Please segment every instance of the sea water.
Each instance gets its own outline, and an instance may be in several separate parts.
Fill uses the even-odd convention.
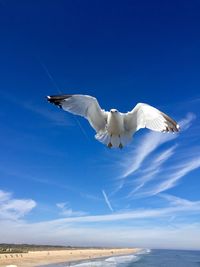
[[[200,267],[200,251],[191,251],[169,250],[154,250],[144,249],[139,252],[133,255],[115,256],[107,258],[93,260],[91,261],[84,261],[73,263],[67,263],[53,264],[47,266],[49,267],[106,267]]]

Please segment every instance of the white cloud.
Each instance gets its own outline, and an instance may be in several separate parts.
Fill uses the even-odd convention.
[[[114,211],[109,199],[105,191],[103,190],[102,189],[102,193],[105,201],[107,205],[111,212],[113,212]]]
[[[83,216],[87,214],[86,212],[80,211],[75,211],[71,209],[69,203],[65,202],[60,202],[62,203],[57,203],[56,205],[58,209],[59,207],[60,211],[60,215],[68,217],[81,216]]]
[[[7,200],[11,198],[11,193],[9,192],[7,192],[0,190],[0,203]]]
[[[162,220],[167,223],[173,217],[187,217],[190,215],[200,214],[200,208],[199,201],[194,202],[169,195],[160,195],[169,202],[170,206],[162,208],[137,210],[121,213],[116,213],[105,215],[87,216],[71,217],[35,223],[30,223],[20,220],[19,216],[14,222],[11,218],[5,217],[0,222],[0,230],[1,242],[30,243],[45,244],[43,243],[52,244],[79,245],[90,246],[96,245],[103,246],[127,246],[163,248],[191,248],[196,249],[200,244],[199,236],[200,232],[200,225],[196,224],[181,224],[171,228],[166,224],[162,227],[148,222]],[[7,209],[16,209],[21,211],[21,214],[27,211],[27,209],[22,209],[22,204],[27,204],[27,202],[20,202],[10,196],[4,198],[2,202],[7,201]],[[131,226],[121,227],[107,222],[125,221],[131,220]],[[57,204],[58,209],[66,209],[67,203],[62,202]],[[1,192],[1,196],[7,196],[6,192]]]
[[[18,242],[42,244],[57,244],[82,246],[117,246],[133,246],[138,247],[182,249],[199,249],[200,245],[200,224],[177,224],[173,227],[151,225],[142,221],[139,226],[132,222],[132,226],[127,226],[121,227],[116,225],[104,226],[101,224],[103,223],[87,226],[83,224],[73,226],[64,222],[59,225],[51,224],[45,222],[41,224],[33,224],[21,223],[15,224],[8,222],[0,222],[0,234],[2,242]]]
[[[57,203],[56,206],[60,209],[64,209],[66,205],[66,202],[60,202],[62,203]]]
[[[17,199],[13,198],[11,193],[0,190],[0,218],[3,220],[8,219],[12,220],[16,220],[21,218],[25,216],[27,214],[36,206],[36,202],[34,200],[28,199]]]

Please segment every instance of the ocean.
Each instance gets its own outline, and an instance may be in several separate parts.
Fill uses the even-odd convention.
[[[85,261],[73,263],[67,263],[53,264],[47,266],[49,267],[106,267],[200,267],[200,251],[191,251],[169,250],[156,250],[144,249],[139,252],[133,255],[117,256],[89,261]]]

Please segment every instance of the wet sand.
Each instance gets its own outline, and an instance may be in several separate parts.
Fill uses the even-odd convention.
[[[114,248],[113,249],[109,248],[101,249],[70,249],[66,250],[38,251],[31,251],[27,253],[5,254],[0,254],[0,267],[8,267],[10,264],[13,267],[31,267],[49,264],[65,262],[69,262],[88,259],[91,259],[116,255],[131,254],[135,253],[140,249],[132,248],[122,248],[118,249]]]

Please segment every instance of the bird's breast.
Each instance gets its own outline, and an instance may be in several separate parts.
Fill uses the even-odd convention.
[[[124,133],[124,127],[123,118],[118,114],[109,114],[107,122],[107,131],[110,133],[108,134],[116,135],[120,135],[123,131]]]

